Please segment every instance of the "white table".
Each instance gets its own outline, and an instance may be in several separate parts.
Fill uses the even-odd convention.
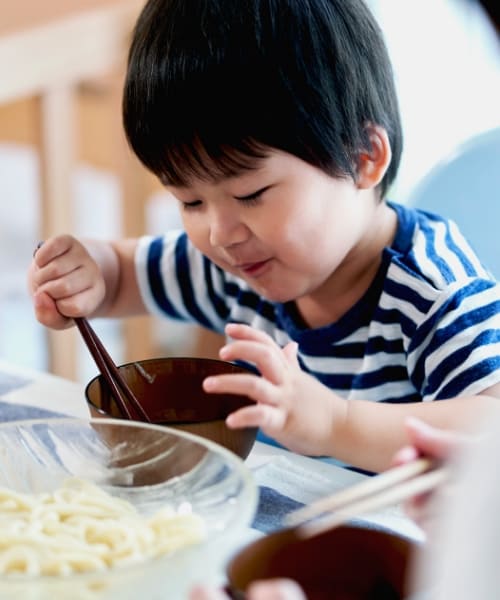
[[[289,452],[257,441],[245,463],[254,474],[256,482],[265,494],[260,495],[276,505],[266,507],[272,514],[275,509],[277,515],[282,511],[298,503],[308,503],[325,495],[358,482],[366,476],[343,468]],[[83,385],[52,375],[29,370],[0,360],[0,420],[11,419],[17,412],[21,418],[36,418],[36,410],[52,411],[86,419],[89,415],[85,400]],[[417,539],[423,539],[422,531],[405,516],[400,507],[391,508],[363,517],[367,521],[381,525]],[[259,526],[260,531],[268,531],[266,527]]]

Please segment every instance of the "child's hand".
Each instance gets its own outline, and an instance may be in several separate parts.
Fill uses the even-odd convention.
[[[105,290],[104,281],[98,266],[82,243],[67,234],[46,240],[36,251],[28,272],[28,285],[33,297],[34,308],[36,317],[40,323],[55,329],[64,329],[72,325],[72,318],[91,315],[103,301]]]
[[[329,454],[334,423],[340,418],[345,410],[345,401],[339,398],[314,378],[301,370],[296,354],[297,350],[296,344],[291,343],[282,349],[266,334],[241,324],[231,324],[226,327],[226,334],[236,341],[221,348],[220,357],[224,360],[231,361],[240,360],[255,364],[262,376],[248,374],[224,375],[206,378],[203,385],[206,392],[246,395],[255,401],[255,405],[245,407],[231,414],[227,419],[228,426],[234,428],[259,426],[264,432],[292,450],[303,454],[316,455]]]

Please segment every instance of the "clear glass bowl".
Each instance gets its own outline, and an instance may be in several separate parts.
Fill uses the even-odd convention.
[[[257,489],[249,471],[237,456],[214,443],[194,435],[160,426],[113,419],[95,419],[52,418],[0,424],[0,486],[24,493],[50,492],[58,488],[69,477],[78,477],[94,483],[113,495],[128,500],[144,515],[153,514],[167,505],[175,507],[190,505],[193,511],[203,518],[208,532],[204,541],[171,554],[128,566],[95,573],[75,574],[64,576],[0,576],[0,597],[4,600],[112,600],[171,600],[186,598],[189,589],[194,581],[212,581],[223,571],[225,563],[253,518],[257,503]]]

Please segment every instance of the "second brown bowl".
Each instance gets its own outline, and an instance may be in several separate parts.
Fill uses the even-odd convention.
[[[400,600],[407,598],[409,579],[415,554],[419,548],[418,543],[394,532],[387,530],[353,525],[344,525],[307,539],[302,539],[295,528],[280,530],[258,539],[240,550],[230,562],[227,568],[229,587],[233,597],[242,598],[250,583],[264,579],[287,578],[293,579],[302,587],[308,600]]]

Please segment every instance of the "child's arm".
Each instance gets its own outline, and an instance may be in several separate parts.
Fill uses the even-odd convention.
[[[332,445],[332,449],[338,450],[339,458],[347,462],[349,455],[353,457],[352,463],[367,469],[376,471],[385,470],[391,463],[393,455],[397,448],[408,444],[408,439],[404,424],[409,416],[416,417],[437,428],[464,432],[474,430],[489,411],[499,406],[500,388],[498,385],[475,396],[466,396],[437,401],[402,404],[390,404],[357,400],[348,402],[348,416],[343,427],[336,431],[338,438]],[[341,457],[344,451],[348,453],[348,457]]]
[[[259,426],[267,434],[294,451],[310,455],[327,455],[368,470],[380,471],[389,467],[393,456],[398,449],[408,443],[403,422],[409,416],[416,416],[434,426],[446,429],[465,429],[476,423],[480,415],[498,401],[488,395],[500,397],[500,386],[496,386],[475,397],[465,397],[441,401],[398,404],[343,399],[300,368],[296,359],[296,347],[291,343],[282,350],[268,336],[245,325],[227,325],[226,334],[236,340],[221,350],[220,355],[223,360],[243,360],[255,364],[263,377],[240,375],[211,377],[203,383],[207,391],[246,394],[257,403],[233,413],[227,420],[230,427]]]
[[[116,317],[142,313],[146,310],[141,299],[135,274],[134,257],[137,241],[132,239],[112,242],[94,240],[82,242],[69,235],[62,235],[47,240],[36,252],[28,273],[28,285],[32,294],[36,317],[42,324],[55,329],[63,329],[71,326],[73,317],[111,316]]]

